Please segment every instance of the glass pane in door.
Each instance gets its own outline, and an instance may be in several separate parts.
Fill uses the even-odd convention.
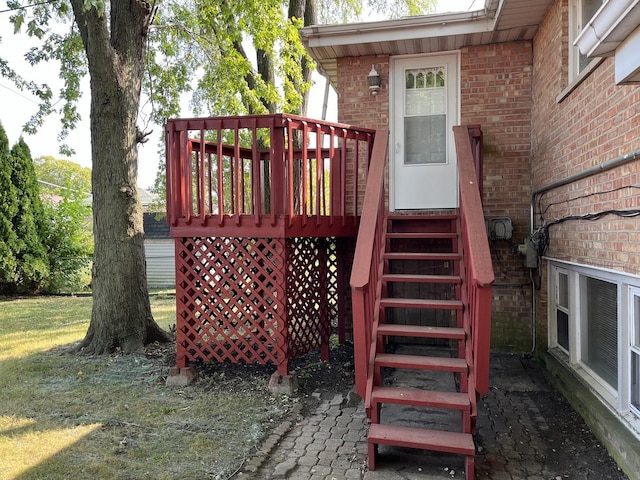
[[[442,164],[446,163],[446,142],[447,108],[445,82],[446,72],[446,67],[433,67],[429,68],[409,69],[405,71],[404,140],[406,148],[404,159],[405,165]]]

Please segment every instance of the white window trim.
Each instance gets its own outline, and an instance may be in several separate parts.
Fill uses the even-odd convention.
[[[640,297],[640,287],[630,286],[625,292],[627,295],[626,304],[628,308],[629,327],[625,345],[630,348],[626,348],[622,360],[630,372],[632,359],[631,355],[632,350],[640,356],[640,345],[634,346],[635,333],[635,329],[640,327],[635,325],[635,297]],[[636,417],[640,417],[640,408],[636,407],[631,404],[631,386],[630,375],[626,375],[625,380],[627,383],[626,387],[630,394],[624,397],[621,410],[628,412]]]
[[[581,10],[582,0],[570,0],[569,4],[568,59],[568,84],[558,96],[555,102],[560,103],[574,90],[604,61],[604,57],[596,57],[591,60],[589,64],[584,67],[582,71],[579,70],[580,50],[574,43],[579,36],[585,25],[581,25]]]
[[[634,435],[640,439],[640,411],[630,405],[631,393],[631,340],[634,308],[633,299],[634,295],[640,296],[640,277],[612,270],[588,266],[547,258],[548,262],[548,301],[547,310],[548,346],[550,353],[578,375],[612,412],[624,421]],[[618,320],[618,380],[617,391],[601,378],[580,360],[580,303],[580,276],[586,276],[617,284]],[[557,326],[556,321],[557,299],[557,280],[559,272],[568,274],[569,314],[569,353],[557,343]]]

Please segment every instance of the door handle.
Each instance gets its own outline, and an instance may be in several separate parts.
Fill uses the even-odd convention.
[[[395,148],[395,152],[398,153],[400,152],[401,148],[400,142],[396,142]]]

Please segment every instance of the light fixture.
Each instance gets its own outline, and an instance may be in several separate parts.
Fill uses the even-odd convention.
[[[379,73],[375,69],[373,64],[367,78],[369,90],[372,96],[377,95],[381,85],[381,78]]]

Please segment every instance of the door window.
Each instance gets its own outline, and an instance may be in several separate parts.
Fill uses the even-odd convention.
[[[445,83],[446,79],[446,66],[416,69],[406,69],[405,74],[405,98],[404,139],[405,149],[404,165],[439,164],[446,163],[446,127],[447,123],[446,112],[447,103]]]

